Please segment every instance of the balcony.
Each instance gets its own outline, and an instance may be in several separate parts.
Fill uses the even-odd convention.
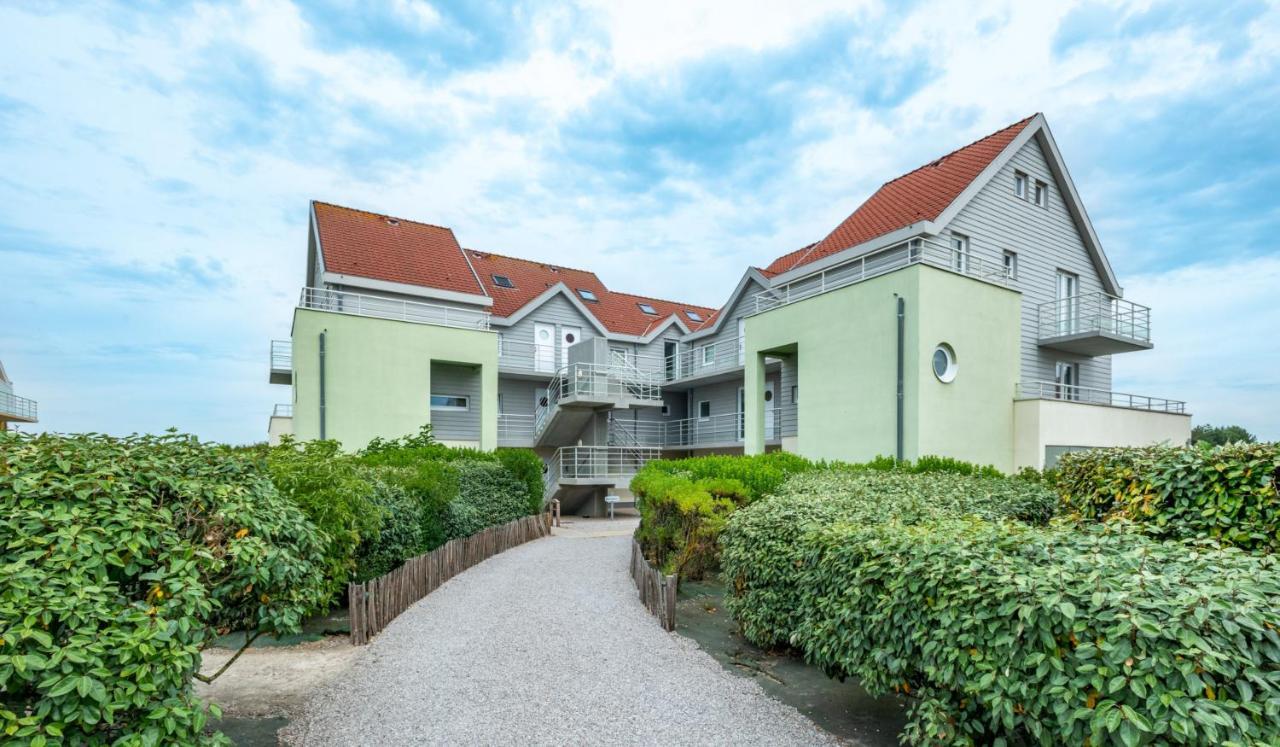
[[[37,403],[33,400],[18,396],[8,392],[0,391],[0,422],[17,422],[34,423],[38,421]]]
[[[742,413],[726,413],[705,418],[689,418],[665,422],[641,421],[630,422],[620,419],[612,419],[609,424],[609,441],[611,445],[632,445],[673,449],[731,448],[742,445],[744,438],[744,417]],[[794,418],[794,407],[788,408],[770,408],[765,411],[765,439],[767,443],[780,442],[785,419]]]
[[[293,418],[293,404],[275,404],[273,410],[272,417],[285,418]]]
[[[1178,414],[1186,414],[1186,403],[1182,401],[1118,392],[1087,387],[1066,385],[1045,381],[1032,381],[1018,384],[1015,393],[1015,399],[1022,400],[1031,399],[1054,400],[1092,405]]]
[[[428,303],[326,289],[309,287],[302,290],[298,308],[432,325],[469,329],[489,330],[491,315],[487,312]]]
[[[1040,346],[1086,356],[1100,356],[1153,348],[1150,338],[1150,308],[1145,306],[1099,292],[1095,292],[1044,303],[1038,307],[1038,338]]]
[[[577,434],[596,408],[623,408],[643,406],[660,406],[662,402],[661,389],[655,377],[632,367],[586,363],[574,363],[561,369],[548,384],[547,397],[535,410],[534,435],[538,443],[548,445],[560,443]]]
[[[1003,263],[1003,257],[985,257],[971,250],[959,252],[937,238],[921,237],[867,254],[845,263],[755,294],[753,298],[753,314],[758,314],[852,285],[911,266],[921,264],[965,275],[987,282],[1006,286],[1011,284],[1012,278]]]
[[[549,469],[553,474],[548,479],[563,485],[606,485],[625,484],[649,461],[661,459],[661,450],[657,448],[602,446],[569,446],[558,449]]]
[[[269,358],[270,362],[269,375],[269,383],[287,385],[292,383],[292,340],[271,340]]]
[[[534,429],[535,415],[513,414],[500,413],[498,417],[497,434],[498,446],[508,446],[531,447],[534,442]]]

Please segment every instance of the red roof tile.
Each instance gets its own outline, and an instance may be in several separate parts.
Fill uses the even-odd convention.
[[[593,302],[577,297],[594,317],[610,332],[631,335],[643,335],[662,325],[673,312],[691,329],[695,330],[706,324],[716,310],[705,307],[611,291],[591,272],[471,249],[466,249],[467,254],[488,293],[494,300],[493,314],[503,317],[510,316],[550,288],[562,282],[576,295],[581,288],[589,291],[598,299]],[[515,288],[505,288],[494,283],[494,275],[509,278]],[[639,308],[639,303],[648,303],[658,312],[656,316],[647,314]],[[689,309],[699,314],[704,321],[696,322],[687,316]]]
[[[447,228],[314,201],[315,216],[326,271],[374,279],[479,295],[485,294],[452,231]]]
[[[920,221],[935,220],[1014,139],[1034,117],[1033,115],[884,184],[833,231],[818,243],[778,258],[764,270],[769,278]]]

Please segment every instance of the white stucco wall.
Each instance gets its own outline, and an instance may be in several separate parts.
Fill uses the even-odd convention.
[[[1128,409],[1057,400],[1026,399],[1014,401],[1014,470],[1029,466],[1039,469],[1044,466],[1045,450],[1048,446],[1083,447],[1137,446],[1164,443],[1183,446],[1191,437],[1191,415]]]
[[[268,437],[268,441],[269,445],[274,446],[279,444],[282,435],[293,435],[293,421],[292,417],[281,417],[273,416],[269,418]]]

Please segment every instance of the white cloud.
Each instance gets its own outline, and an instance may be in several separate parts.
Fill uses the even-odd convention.
[[[424,0],[393,0],[391,6],[396,15],[410,23],[420,30],[428,30],[433,29],[440,25],[442,19],[438,11],[429,3]]]
[[[1152,307],[1153,351],[1115,356],[1113,363],[1116,390],[1186,400],[1197,424],[1241,424],[1262,437],[1280,441],[1280,304],[1276,304],[1276,289],[1280,287],[1280,246],[1274,254],[1223,264],[1195,264],[1164,272],[1130,277],[1126,280],[1125,297]]]

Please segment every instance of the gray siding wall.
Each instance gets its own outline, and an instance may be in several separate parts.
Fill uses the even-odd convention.
[[[581,330],[581,339],[585,340],[596,336],[596,331],[589,320],[561,295],[557,295],[540,306],[518,322],[508,327],[494,325],[494,330],[502,335],[503,355],[499,362],[500,368],[533,371],[534,367],[535,326],[539,324],[555,325],[555,343],[554,368],[558,370],[564,357],[559,344],[563,329],[567,326],[575,327]]]
[[[1059,268],[1079,276],[1079,291],[1083,294],[1103,291],[1101,278],[1064,203],[1062,190],[1053,178],[1042,150],[1036,140],[1031,139],[949,224],[948,231],[968,235],[972,254],[999,264],[1006,249],[1018,254],[1018,273],[1014,287],[1022,293],[1021,350],[1021,381],[1054,380],[1056,361],[1079,363],[1080,385],[1105,389],[1111,389],[1111,361],[1109,356],[1090,358],[1044,349],[1038,346],[1037,316],[1039,304],[1055,300]],[[1029,199],[1018,198],[1014,191],[1014,171],[1024,173],[1049,185],[1048,208],[1037,206]]]
[[[780,389],[777,393],[777,400],[776,404],[781,410],[781,436],[788,437],[798,435],[797,404],[799,395],[798,385],[798,369],[796,356],[782,357],[779,377]],[[796,391],[793,396],[792,386],[796,386]]]
[[[481,420],[481,380],[479,368],[432,362],[431,368],[431,395],[444,395],[467,396],[469,400],[469,409],[464,411],[431,410],[431,418],[434,436],[443,440],[459,440],[476,441],[480,440]]]
[[[716,354],[719,359],[725,356],[738,356],[737,348],[739,320],[755,311],[754,294],[766,290],[753,280],[748,282],[741,295],[724,313],[722,322],[714,334],[689,341],[689,345],[696,351],[699,347],[709,344],[717,344]]]

